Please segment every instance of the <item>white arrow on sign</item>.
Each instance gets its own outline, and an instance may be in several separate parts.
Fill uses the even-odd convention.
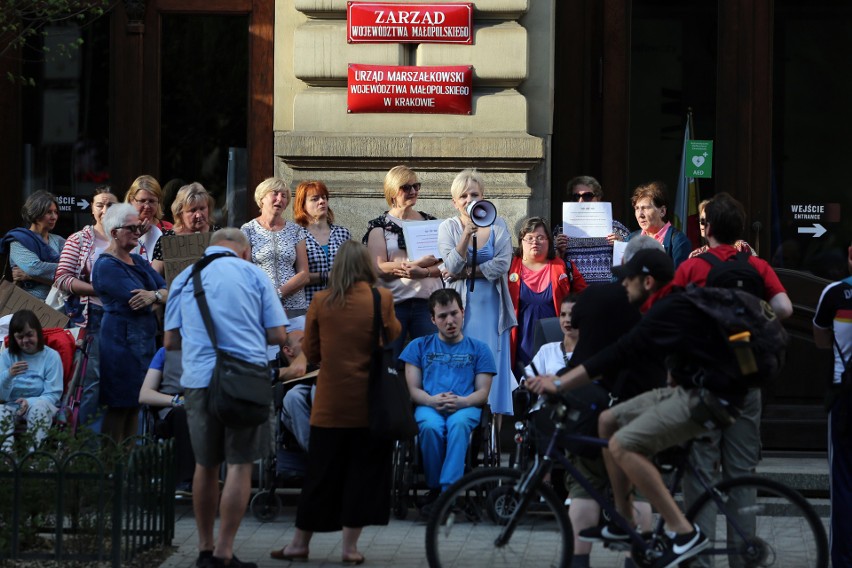
[[[820,237],[828,231],[820,224],[816,223],[811,227],[799,227],[797,232],[801,234],[803,233],[807,234],[808,233],[812,233],[812,238],[816,238]]]
[[[79,201],[75,204],[79,206],[81,210],[85,210],[89,205],[89,202],[84,198]]]

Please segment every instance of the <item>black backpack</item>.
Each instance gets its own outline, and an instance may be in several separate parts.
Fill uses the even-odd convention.
[[[740,289],[701,287],[692,284],[682,293],[694,305],[717,323],[731,350],[731,356],[720,367],[728,376],[741,378],[749,387],[765,386],[779,374],[784,364],[788,336],[781,322],[770,305],[765,301],[750,293]]]
[[[765,283],[759,272],[749,261],[751,254],[745,251],[740,251],[725,261],[721,260],[710,251],[697,256],[710,264],[711,268],[707,276],[705,286],[717,288],[728,288],[744,290],[760,298],[764,298]]]

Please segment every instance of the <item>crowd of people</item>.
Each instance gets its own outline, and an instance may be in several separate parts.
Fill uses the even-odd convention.
[[[373,305],[378,305],[387,339],[405,373],[419,429],[429,503],[462,476],[469,435],[486,405],[497,418],[513,415],[513,395],[525,378],[529,391],[554,393],[595,380],[619,403],[603,414],[600,432],[612,437],[610,449],[595,459],[576,458],[574,462],[603,486],[611,482],[617,509],[643,526],[649,522],[650,502],[664,516],[681,560],[700,551],[713,524],[691,525],[660,490],[660,480],[647,469],[647,456],[676,441],[695,436],[694,460],[706,472],[727,477],[753,471],[759,457],[760,390],[716,392],[735,410],[735,426],[709,431],[693,424],[685,412],[693,385],[683,376],[676,387],[666,387],[666,353],[688,341],[714,349],[705,336],[689,335],[701,318],[679,303],[677,290],[691,283],[704,287],[715,262],[743,258],[757,273],[761,288],[754,290],[784,319],[792,313],[792,303],[774,272],[742,238],[743,207],[725,192],[701,203],[700,226],[706,244],[696,250],[668,218],[665,186],[658,181],[638,186],[632,196],[637,232],[613,219],[611,235],[600,238],[570,238],[538,216],[523,220],[515,233],[499,215],[486,224],[471,214],[473,204],[486,199],[485,180],[477,170],[462,170],[451,183],[450,194],[457,215],[439,222],[436,253],[410,258],[403,228],[407,222],[437,220],[416,208],[422,185],[415,171],[402,165],[389,169],[383,183],[388,210],[369,222],[360,244],[351,240],[350,230],[335,223],[329,188],[322,181],[304,181],[292,192],[283,179],[266,178],[253,193],[260,215],[237,228],[221,228],[213,222],[214,199],[199,182],[182,185],[170,205],[173,223],[163,220],[163,191],[153,176],[139,176],[121,200],[108,186],[98,187],[91,198],[93,222],[65,239],[52,233],[59,215],[56,198],[44,190],[29,196],[22,211],[26,227],[10,230],[1,241],[17,284],[41,301],[56,287],[67,295],[64,308],[91,341],[79,419],[119,444],[137,433],[140,404],[151,405],[159,433],[177,438],[183,456],[177,482],[192,496],[199,530],[199,566],[254,566],[233,556],[233,541],[251,489],[251,463],[270,454],[270,424],[237,431],[224,426],[205,406],[217,348],[256,364],[280,366],[279,380],[299,378],[311,364],[320,366],[316,382],[298,384],[283,402],[288,426],[309,458],[292,541],[270,555],[281,560],[305,560],[313,532],[343,530],[342,561],[355,565],[365,561],[357,546],[362,526],[388,523],[390,486],[390,444],[369,434],[367,384],[373,349]],[[0,416],[24,416],[40,440],[62,392],[56,352],[45,346],[40,323],[30,311],[21,311],[11,320],[9,349],[0,357]],[[576,538],[574,567],[588,566],[590,542],[624,540],[617,526],[597,526],[598,508],[579,486],[568,486]],[[200,281],[189,266],[166,285],[165,239],[211,232]],[[677,436],[659,435],[673,424],[633,424],[648,408],[663,404],[684,418]],[[567,201],[602,202],[603,189],[593,177],[581,176],[567,184]],[[536,350],[536,326],[545,318],[558,318],[565,338]],[[213,343],[197,302],[196,282],[202,282],[217,340]],[[820,311],[818,339],[825,344],[832,313]],[[612,266],[613,245],[629,240],[622,266]],[[221,463],[227,463],[226,483],[220,491],[218,476]],[[213,532],[217,509],[221,518],[217,537]],[[293,200],[293,221],[284,217]],[[684,493],[694,499],[689,478]]]

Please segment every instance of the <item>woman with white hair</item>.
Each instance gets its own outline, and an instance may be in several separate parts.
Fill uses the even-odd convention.
[[[303,329],[308,305],[304,289],[310,280],[308,258],[305,240],[307,235],[305,229],[293,222],[286,221],[283,215],[291,199],[290,189],[282,179],[268,178],[256,186],[255,199],[260,209],[260,216],[244,224],[241,228],[251,244],[251,261],[265,271],[272,281],[290,322],[288,330]]]
[[[168,293],[165,282],[144,257],[131,253],[138,245],[138,241],[146,226],[140,219],[137,211],[131,204],[116,204],[109,208],[102,221],[104,231],[111,240],[109,245],[94,264],[92,275],[92,283],[103,304],[104,313],[99,334],[100,356],[100,404],[107,407],[101,431],[118,443],[137,432],[139,392],[149,364],[156,351],[157,320],[153,310],[156,305],[165,305]]]
[[[438,230],[438,246],[445,264],[448,285],[458,291],[464,302],[464,335],[485,342],[494,354],[498,372],[492,381],[489,404],[493,413],[513,415],[512,393],[518,385],[511,368],[510,331],[517,323],[508,285],[508,272],[513,254],[511,236],[504,220],[498,216],[491,226],[481,227],[474,224],[467,212],[467,207],[473,202],[484,199],[484,187],[482,179],[476,170],[467,169],[457,175],[451,186],[452,202],[460,215],[443,221]],[[471,263],[476,246],[476,264]]]

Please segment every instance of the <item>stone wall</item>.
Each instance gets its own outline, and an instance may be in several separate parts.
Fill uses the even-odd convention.
[[[417,208],[442,218],[454,214],[448,189],[454,176],[465,167],[476,167],[484,174],[486,198],[494,200],[499,212],[512,226],[528,215],[549,211],[549,149],[552,121],[552,71],[553,0],[479,0],[475,1],[473,45],[422,44],[347,44],[345,0],[280,0],[276,1],[275,59],[275,134],[276,174],[294,185],[304,179],[321,179],[330,187],[337,222],[352,229],[353,237],[360,238],[369,220],[387,209],[381,183],[388,168],[403,163],[416,170],[423,186]],[[473,65],[472,115],[382,114],[347,114],[347,67],[349,63],[388,65]]]

